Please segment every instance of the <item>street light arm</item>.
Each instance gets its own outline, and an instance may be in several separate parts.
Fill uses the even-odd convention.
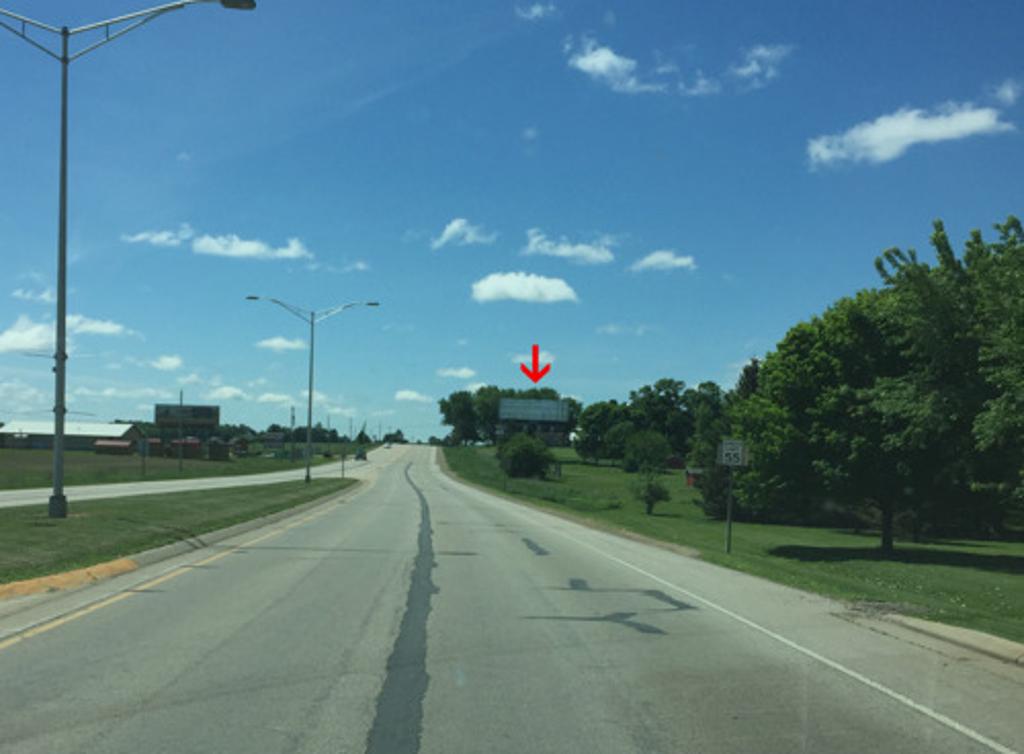
[[[117,31],[111,34],[108,27],[106,36],[102,39],[80,50],[69,57],[69,62],[76,60],[90,52],[113,41],[118,38],[138,28],[160,16],[184,6],[185,5],[179,4],[175,7],[167,8],[167,9],[152,13]]]
[[[95,22],[69,30],[69,34],[74,35],[106,27],[117,24],[144,17],[154,17],[170,11],[177,10],[199,2],[207,2],[211,0],[178,0],[178,1],[157,6],[101,21]]]
[[[0,8],[0,15],[2,15],[20,22],[22,26],[29,25],[58,35],[62,34],[61,29],[14,13]],[[15,33],[21,34],[15,30]]]
[[[4,28],[39,50],[58,61],[62,60],[60,55],[52,51],[27,35],[23,25],[20,31],[14,27],[3,21],[0,21],[0,27]],[[14,15],[8,14],[4,11],[0,10],[4,15]],[[41,27],[39,28],[47,28],[48,31],[50,27]]]
[[[345,304],[339,305],[326,310],[316,316],[316,322],[320,322],[347,309],[359,306],[379,306],[379,302],[350,302]]]
[[[304,310],[298,307],[274,298],[266,299],[280,306],[305,322],[309,322],[314,313],[314,312]]]

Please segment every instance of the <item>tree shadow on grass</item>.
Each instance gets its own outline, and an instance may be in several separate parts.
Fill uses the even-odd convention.
[[[806,562],[841,562],[858,560],[882,562],[887,561],[918,565],[939,565],[1024,575],[1024,556],[988,555],[936,549],[896,549],[892,554],[886,555],[877,547],[850,548],[840,547],[816,547],[796,545],[786,545],[770,549],[769,554],[779,557]]]

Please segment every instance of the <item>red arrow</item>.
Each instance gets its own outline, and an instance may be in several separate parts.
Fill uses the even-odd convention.
[[[532,369],[528,368],[525,364],[521,364],[521,369],[525,375],[535,383],[539,382],[550,370],[551,366],[550,363],[539,369],[539,346],[535,343],[532,347]]]

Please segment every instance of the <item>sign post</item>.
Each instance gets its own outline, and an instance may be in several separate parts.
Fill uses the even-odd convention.
[[[727,554],[731,554],[732,532],[733,486],[733,467],[742,467],[747,465],[748,456],[744,443],[740,440],[732,438],[723,438],[718,447],[718,464],[728,467],[728,485],[726,519],[725,550]]]

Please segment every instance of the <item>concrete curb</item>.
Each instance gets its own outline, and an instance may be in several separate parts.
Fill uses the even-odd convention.
[[[920,634],[1012,664],[1024,666],[1024,645],[1013,641],[971,629],[921,619],[893,613],[880,616],[884,620]]]
[[[102,582],[114,577],[181,555],[209,547],[219,542],[306,512],[319,507],[339,502],[365,486],[363,480],[355,480],[354,484],[342,490],[275,513],[241,522],[237,524],[114,560],[96,564],[81,569],[0,585],[0,601],[44,593],[57,594]]]
[[[975,630],[920,619],[894,613],[884,614],[881,619],[935,639],[1012,664],[1024,667],[1024,645],[1013,641]],[[510,501],[514,503],[536,509],[597,530],[677,552],[685,556],[699,558],[701,553],[670,543],[662,542],[633,532],[615,527],[601,526],[584,518],[561,511],[553,510],[461,478],[448,465],[441,447],[437,450],[437,465],[444,475],[463,485]]]

